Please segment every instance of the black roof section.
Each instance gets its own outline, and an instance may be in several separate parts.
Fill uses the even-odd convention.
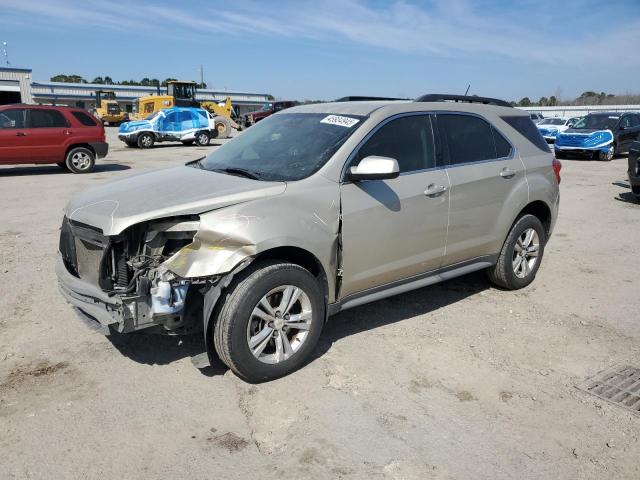
[[[467,103],[477,103],[500,106],[507,107],[512,107],[509,103],[503,100],[487,97],[485,97],[460,95],[444,94],[427,94],[417,98],[415,102],[442,102],[449,101]]]
[[[363,101],[382,101],[407,100],[411,99],[403,98],[384,97],[366,96],[347,96],[334,100],[334,102],[340,102]]]

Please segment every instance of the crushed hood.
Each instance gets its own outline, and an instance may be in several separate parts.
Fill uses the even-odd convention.
[[[266,182],[213,172],[186,166],[180,166],[136,175],[97,186],[75,195],[67,206],[65,213],[69,219],[99,228],[107,235],[116,235],[132,225],[149,220],[180,215],[199,214],[219,208],[252,200],[284,193],[287,184],[283,182]]]

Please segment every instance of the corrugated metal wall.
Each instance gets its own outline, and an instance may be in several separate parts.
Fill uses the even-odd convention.
[[[31,83],[31,70],[27,69],[22,69],[6,68],[2,67],[0,70],[0,80],[10,82],[17,82],[20,88],[21,97],[23,103],[34,103],[32,92]]]

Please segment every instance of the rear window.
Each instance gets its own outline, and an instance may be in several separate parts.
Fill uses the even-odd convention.
[[[80,112],[75,111],[71,113],[82,125],[87,126],[96,126],[97,124],[98,123],[87,114]]]
[[[534,145],[544,152],[550,152],[548,145],[531,119],[524,116],[504,116],[499,117],[526,138]]]
[[[34,109],[30,111],[30,115],[29,128],[52,128],[67,127],[67,122],[63,115],[59,111],[53,110],[48,110]]]

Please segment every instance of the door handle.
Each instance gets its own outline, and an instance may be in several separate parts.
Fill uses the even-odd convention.
[[[500,176],[503,178],[508,179],[513,178],[516,174],[516,172],[515,171],[510,169],[510,168],[505,167],[500,173]]]
[[[427,197],[433,198],[437,197],[443,194],[447,189],[447,187],[441,185],[431,184],[426,188],[425,192],[424,190],[424,195],[429,196]]]
[[[23,132],[18,132],[17,131],[16,136],[27,136],[27,134]]]
[[[72,133],[71,131],[67,130],[66,130],[63,132],[67,135],[71,135]]]

